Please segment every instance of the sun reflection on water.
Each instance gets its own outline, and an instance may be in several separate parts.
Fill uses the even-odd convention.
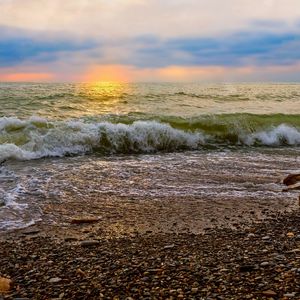
[[[86,83],[81,85],[80,88],[83,88],[85,93],[92,99],[104,100],[107,98],[121,98],[128,88],[128,85],[123,83],[113,82],[98,82],[96,83]]]
[[[127,103],[127,98],[130,93],[130,87],[127,83],[113,82],[98,82],[94,83],[84,83],[77,86],[77,92],[81,99],[85,100],[84,106],[84,110],[88,112],[88,114],[106,113],[109,112],[119,113],[122,106]]]

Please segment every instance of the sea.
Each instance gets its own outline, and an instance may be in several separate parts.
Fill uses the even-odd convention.
[[[294,199],[295,192],[281,193],[283,187],[280,181],[286,174],[299,172],[300,136],[300,84],[290,83],[225,83],[211,84],[189,83],[100,83],[0,83],[0,231],[22,228],[44,219],[44,203],[67,203],[73,198],[83,203],[91,193],[96,201],[106,194],[118,197],[132,197],[151,200],[175,197],[199,197],[207,201],[221,195],[225,199],[236,198],[241,201],[260,198],[271,202],[275,199]],[[51,223],[51,212],[48,211],[47,221]]]

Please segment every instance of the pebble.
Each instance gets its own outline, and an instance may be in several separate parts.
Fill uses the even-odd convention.
[[[22,234],[27,235],[31,235],[36,234],[40,232],[40,230],[36,229],[27,229],[23,231]]]
[[[210,299],[214,300],[239,299],[300,299],[298,295],[300,267],[298,250],[300,245],[296,239],[287,238],[287,231],[299,232],[294,228],[300,224],[300,216],[298,212],[293,218],[293,222],[287,217],[256,225],[255,238],[245,241],[245,237],[250,231],[233,231],[226,229],[211,231],[211,235],[167,234],[138,235],[119,238],[110,237],[107,239],[94,227],[95,237],[89,238],[79,232],[76,244],[64,242],[65,237],[72,237],[75,231],[66,232],[62,239],[40,236],[33,240],[28,236],[19,235],[14,239],[2,238],[0,250],[1,273],[16,282],[11,291],[12,298],[17,297],[33,299],[44,299],[47,295],[49,299],[104,299],[136,299]],[[95,248],[82,248],[80,243],[96,244]],[[260,240],[265,236],[271,237],[264,241]],[[261,242],[254,243],[254,239]]]
[[[262,240],[269,240],[270,238],[271,237],[267,235],[267,236],[262,237]]]
[[[292,293],[287,293],[283,295],[284,297],[291,298],[295,297],[296,293],[294,292]]]
[[[274,258],[277,260],[282,261],[280,260],[284,260],[287,258],[283,255],[278,255]]]
[[[249,272],[255,270],[255,265],[242,265],[239,267],[239,271],[242,272]]]
[[[95,223],[100,221],[100,219],[98,216],[97,218],[91,217],[77,217],[72,219],[71,219],[70,223],[73,224],[86,224]]]
[[[265,290],[267,291],[263,291],[262,294],[266,296],[273,297],[271,296],[276,296],[277,294],[277,293],[271,290]]]
[[[172,244],[164,246],[164,249],[171,249],[175,247],[175,244]]]
[[[65,242],[70,242],[79,240],[78,239],[78,238],[70,236],[66,237],[64,239]]]
[[[4,292],[8,292],[11,288],[12,280],[8,278],[2,277],[0,277],[0,293],[2,292],[6,293]]]
[[[54,277],[56,278],[51,278],[49,281],[49,283],[57,283],[61,281],[62,279],[58,277]]]
[[[88,247],[92,246],[99,245],[99,241],[95,240],[85,240],[83,241],[79,244],[83,247]]]

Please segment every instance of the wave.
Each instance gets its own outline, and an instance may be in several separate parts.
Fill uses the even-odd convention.
[[[39,158],[94,153],[109,154],[154,153],[160,151],[173,152],[171,151],[199,150],[212,147],[246,147],[269,146],[273,147],[290,146],[300,146],[300,132],[299,115],[279,115],[265,116],[242,114],[204,116],[188,119],[176,117],[164,117],[133,114],[125,116],[108,116],[85,120],[52,121],[36,117],[25,120],[14,118],[0,118],[0,160],[8,159],[27,160]]]

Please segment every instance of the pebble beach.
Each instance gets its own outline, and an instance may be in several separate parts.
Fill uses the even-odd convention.
[[[12,280],[10,289],[1,294],[0,299],[145,299],[266,299],[300,299],[300,221],[299,210],[295,209],[291,212],[279,213],[265,211],[265,217],[259,220],[250,212],[247,222],[242,221],[238,223],[233,218],[233,225],[224,222],[218,226],[203,224],[202,232],[198,234],[190,233],[191,221],[184,230],[177,230],[175,224],[170,231],[158,231],[150,226],[145,230],[137,230],[113,236],[102,229],[109,226],[105,219],[96,218],[70,217],[67,222],[62,222],[56,226],[40,223],[25,229],[11,231],[1,235],[0,259],[1,277]],[[125,208],[122,215],[126,215]]]

